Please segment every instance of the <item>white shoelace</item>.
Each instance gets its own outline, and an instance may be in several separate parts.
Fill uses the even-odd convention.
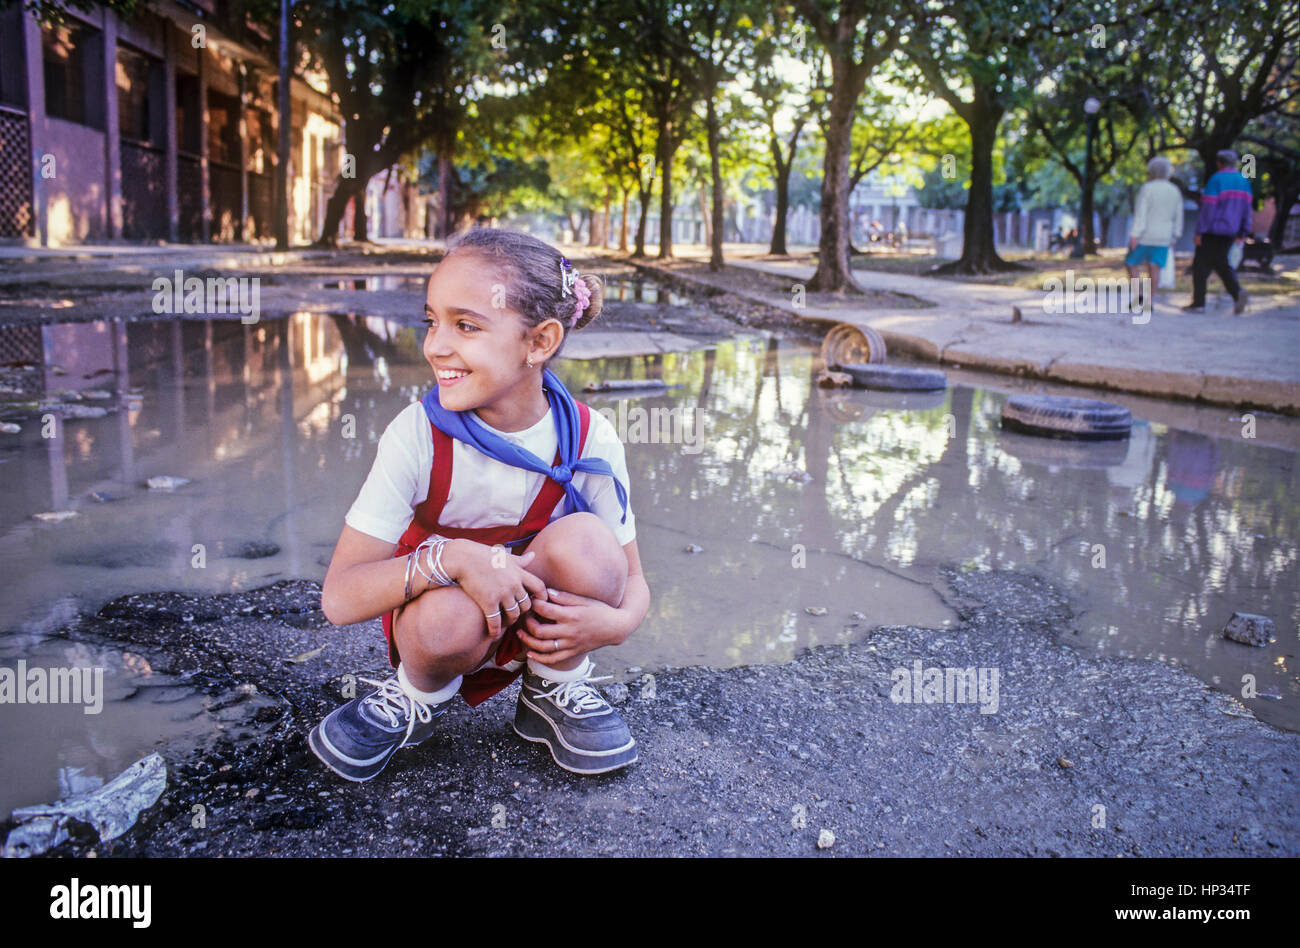
[[[597,710],[607,706],[607,702],[591,684],[591,682],[613,679],[613,675],[596,677],[590,676],[590,671],[594,669],[594,662],[588,669],[588,676],[567,682],[555,683],[543,678],[545,683],[552,683],[557,685],[549,691],[538,693],[537,698],[554,698],[558,706],[565,708],[571,700],[574,710],[579,712]]]
[[[379,690],[367,699],[364,703],[384,715],[392,727],[400,726],[400,715],[404,715],[408,721],[403,746],[410,739],[416,722],[427,723],[432,719],[433,713],[429,706],[414,699],[403,690],[396,677],[381,682],[377,680],[358,677],[359,681],[377,686]]]

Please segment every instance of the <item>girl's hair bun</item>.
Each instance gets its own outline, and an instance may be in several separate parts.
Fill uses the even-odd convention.
[[[589,304],[584,310],[571,330],[581,329],[595,319],[602,312],[603,302],[603,282],[600,277],[592,274],[580,274],[579,279],[584,282],[590,291],[590,297]]]

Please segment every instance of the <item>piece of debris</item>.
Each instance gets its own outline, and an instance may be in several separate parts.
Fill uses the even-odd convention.
[[[17,424],[5,422],[0,422],[0,433],[11,434],[17,434],[21,432],[21,427]]]
[[[852,385],[853,377],[846,373],[828,370],[824,370],[818,373],[816,381],[817,386],[823,388],[848,387]]]
[[[642,389],[667,388],[666,382],[661,379],[646,379],[634,380],[606,380],[589,382],[584,387],[584,392],[601,392]]]
[[[703,547],[693,543],[691,543],[684,547],[684,551],[693,554],[703,552]]]
[[[1073,762],[1063,757],[1059,757],[1057,762],[1059,766],[1065,769],[1073,768],[1074,765]]]
[[[820,849],[829,849],[834,845],[836,838],[832,831],[826,829],[822,829],[819,834],[816,846]]]
[[[851,618],[859,621],[866,620],[867,616],[863,613],[858,611],[851,612]]]
[[[80,397],[84,399],[97,400],[103,400],[110,399],[112,396],[110,392],[104,390],[94,389],[89,390],[84,390],[79,393]]]
[[[86,793],[92,792],[103,786],[104,780],[101,776],[86,774],[81,767],[64,766],[60,768],[57,776],[60,798],[67,798]]]
[[[290,663],[304,663],[320,655],[323,651],[325,646],[323,645],[317,648],[286,659],[284,660]]]
[[[1263,615],[1235,612],[1223,630],[1224,637],[1239,643],[1258,647],[1262,647],[1275,641],[1275,625],[1272,619]]]
[[[146,481],[146,485],[149,489],[156,490],[174,490],[190,482],[189,479],[167,475],[152,476]]]
[[[607,700],[613,704],[620,704],[626,701],[629,696],[629,691],[626,685],[622,683],[617,682],[604,689]]]
[[[1012,314],[1011,323],[1019,323],[1023,322],[1022,312],[1018,306],[1012,306]]]
[[[59,511],[43,512],[34,514],[32,518],[45,522],[51,522],[55,523],[64,521],[72,518],[78,516],[78,512],[73,510],[63,510]]]
[[[155,804],[166,788],[166,764],[161,755],[154,753],[132,765],[112,781],[93,791],[70,797],[52,804],[24,807],[13,811],[12,818],[17,825],[8,835],[1,854],[5,857],[24,857],[42,854],[71,838],[70,823],[87,824],[93,828],[102,843],[123,835],[134,825],[142,812]]]
[[[805,612],[814,616],[823,616],[828,614],[828,611],[826,607],[815,606],[805,607]]]

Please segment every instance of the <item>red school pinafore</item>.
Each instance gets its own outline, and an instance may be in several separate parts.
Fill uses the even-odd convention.
[[[514,555],[523,555],[533,537],[546,526],[557,504],[565,500],[564,488],[549,476],[544,479],[543,486],[521,523],[482,528],[463,528],[442,525],[439,520],[448,498],[452,478],[453,438],[430,423],[434,447],[429,489],[426,499],[415,508],[412,521],[400,539],[393,557],[405,557],[415,550],[422,541],[434,534],[449,538],[464,538],[491,545],[527,541],[509,548]],[[521,659],[524,653],[523,645],[516,635],[516,628],[522,623],[522,616],[508,626],[498,645],[492,664],[464,676],[460,692],[469,706],[476,706],[506,687],[522,673],[522,667],[512,670],[506,666]],[[393,633],[395,610],[383,615],[382,622],[391,664],[395,669],[401,661]],[[580,420],[579,459],[584,449],[589,428],[590,412],[586,405],[575,400]],[[562,463],[558,448],[552,465]]]

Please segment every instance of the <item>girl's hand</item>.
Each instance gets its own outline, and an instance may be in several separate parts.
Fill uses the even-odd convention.
[[[600,600],[588,598],[561,590],[546,589],[546,599],[534,599],[531,614],[525,619],[524,626],[515,632],[529,651],[529,657],[541,664],[552,666],[585,654],[597,648],[622,642],[619,610]]]
[[[521,556],[515,556],[507,551],[470,541],[448,565],[448,572],[484,613],[488,637],[495,639],[539,601],[548,598],[544,581],[523,568],[536,556],[535,552],[527,552]]]

